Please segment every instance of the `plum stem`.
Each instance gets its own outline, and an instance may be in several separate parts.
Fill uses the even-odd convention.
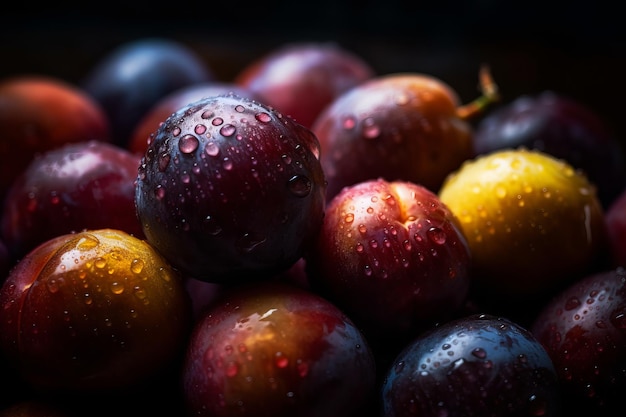
[[[471,102],[457,108],[457,116],[463,119],[467,120],[480,114],[485,110],[487,106],[499,100],[500,98],[498,87],[493,78],[489,66],[485,64],[481,66],[479,73],[479,84],[482,95]]]

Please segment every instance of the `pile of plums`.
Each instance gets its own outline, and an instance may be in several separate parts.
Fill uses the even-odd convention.
[[[461,103],[454,89],[435,75],[412,72],[377,74],[372,65],[336,43],[289,43],[252,62],[231,80],[222,80],[192,48],[170,39],[150,38],[126,43],[106,56],[78,84],[42,74],[0,79],[0,273],[0,372],[3,384],[0,417],[161,414],[194,417],[266,416],[339,417],[565,416],[582,412],[600,416],[616,415],[626,383],[626,162],[620,143],[600,115],[577,100],[550,90],[504,102],[487,67],[476,69],[480,87],[475,102]]]

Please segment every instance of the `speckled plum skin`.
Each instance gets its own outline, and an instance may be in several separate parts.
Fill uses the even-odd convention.
[[[562,402],[556,372],[550,357],[542,346],[528,330],[507,319],[482,314],[466,316],[439,326],[419,336],[397,356],[385,377],[382,389],[384,416],[389,417],[418,417],[458,416],[473,417],[536,416],[560,416]]]
[[[179,110],[162,124],[142,159],[136,183],[136,208],[147,240],[163,254],[175,267],[194,278],[216,283],[261,280],[291,267],[302,255],[306,246],[319,229],[324,215],[325,201],[325,180],[319,159],[319,142],[312,132],[292,119],[256,101],[232,94],[203,98]]]
[[[544,346],[551,357],[567,396],[571,400],[566,403],[569,410],[578,411],[585,409],[594,412],[605,412],[621,408],[624,393],[623,388],[626,381],[626,272],[622,266],[615,269],[593,273],[564,289],[547,304],[536,318],[530,329]]]
[[[319,417],[360,416],[359,412],[375,398],[375,362],[368,343],[356,326],[340,309],[318,295],[291,285],[268,282],[233,287],[197,320],[189,342],[182,370],[184,401],[189,414],[198,417],[289,417],[293,416]]]
[[[328,203],[323,224],[314,247],[306,254],[306,265],[310,286],[346,311],[364,330],[374,340],[400,337],[406,340],[411,339],[415,333],[439,320],[451,318],[464,302],[469,289],[471,257],[468,246],[453,214],[436,195],[421,185],[408,182],[378,179],[363,182],[346,187]]]

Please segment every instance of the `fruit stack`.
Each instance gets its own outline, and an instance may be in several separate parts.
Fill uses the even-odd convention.
[[[503,102],[488,67],[477,69],[480,88],[475,101],[462,104],[454,88],[432,74],[410,72],[378,74],[367,61],[336,43],[289,43],[251,63],[231,80],[222,80],[189,46],[168,39],[149,38],[127,43],[103,58],[79,85],[45,75],[12,77],[0,81],[0,239],[0,367],[4,389],[0,397],[1,417],[160,414],[195,417],[322,416],[564,416],[585,411],[598,416],[613,416],[626,382],[626,164],[621,146],[601,117],[582,103],[553,91]]]

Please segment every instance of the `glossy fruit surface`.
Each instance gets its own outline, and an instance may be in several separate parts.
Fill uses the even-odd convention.
[[[483,154],[502,149],[524,147],[538,150],[564,160],[576,168],[583,170],[590,181],[596,185],[599,198],[606,208],[626,186],[626,160],[620,143],[605,121],[589,107],[574,99],[548,90],[535,95],[523,95],[490,113],[476,126],[474,145],[477,154]]]
[[[597,257],[605,249],[606,237],[603,209],[593,186],[584,175],[574,169],[570,164],[539,151],[520,149],[498,151],[469,160],[458,170],[449,176],[439,193],[441,199],[458,218],[472,254],[474,270],[473,281],[482,297],[506,304],[512,300],[534,298],[582,275],[592,267]]]
[[[132,152],[142,155],[144,154],[149,144],[160,125],[172,114],[191,103],[206,97],[231,93],[251,98],[255,98],[253,94],[244,88],[233,83],[229,83],[213,81],[183,87],[172,92],[163,97],[153,104],[151,108],[140,119],[133,130],[127,147]]]
[[[63,392],[67,390],[90,393],[127,388],[157,374],[177,357],[187,340],[190,323],[190,303],[180,278],[164,259],[144,241],[118,230],[100,229],[63,235],[45,242],[26,255],[11,272],[0,289],[0,347],[8,362],[33,389]]]
[[[169,261],[186,274],[194,278],[217,283],[260,280],[288,268],[300,258],[306,245],[318,231],[322,221],[325,203],[324,175],[318,158],[320,145],[311,131],[264,105],[244,97],[227,95],[202,99],[180,110],[160,127],[148,149],[139,170],[136,191],[136,206],[146,237]]]
[[[285,44],[252,62],[235,77],[235,83],[253,92],[263,102],[307,127],[311,127],[322,110],[341,94],[349,89],[374,76],[375,72],[369,63],[351,51],[342,47],[336,43],[308,42],[306,43],[291,43]]]
[[[121,146],[126,147],[135,126],[156,101],[168,94],[182,87],[198,83],[203,83],[214,79],[213,72],[197,53],[187,45],[169,38],[154,37],[137,39],[121,44],[103,56],[86,75],[81,85],[103,108],[111,125],[111,134],[113,142]]]
[[[439,199],[437,195],[422,186],[407,182],[390,182],[381,179],[366,181],[346,187],[328,203],[323,224],[315,245],[306,257],[309,282],[312,288],[332,301],[341,308],[361,326],[369,337],[384,340],[401,337],[405,343],[418,332],[440,320],[452,317],[466,299],[470,281],[470,255],[469,248],[453,214]]]
[[[141,158],[113,144],[99,141],[85,141],[66,145],[39,155],[14,182],[8,192],[1,220],[2,234],[13,258],[19,258],[41,243],[58,235],[90,229],[111,228],[120,229],[139,238],[143,237],[142,227],[136,215],[134,203],[135,187],[134,183]]]
[[[608,242],[608,249],[610,253],[610,264],[613,266],[626,266],[626,187],[614,200],[608,207],[605,212],[605,221],[607,226]]]
[[[0,155],[4,156],[0,168],[0,201],[13,181],[28,165],[35,155],[68,143],[74,143],[87,140],[109,141],[110,126],[105,113],[98,103],[76,86],[56,78],[41,76],[21,76],[2,80],[0,84]]]
[[[322,165],[328,182],[327,198],[333,198],[344,186],[370,179],[403,180],[421,184],[433,191],[437,192],[446,175],[460,166],[462,162],[473,155],[472,126],[457,115],[459,100],[455,92],[439,79],[425,74],[404,73],[380,76],[367,81],[341,95],[321,113],[311,128],[320,140]]]
[[[530,416],[560,416],[562,400],[560,396],[557,374],[549,356],[543,347],[530,332],[508,319],[487,315],[470,315],[443,324],[419,336],[400,353],[388,371],[382,387],[383,415],[387,417],[419,416],[424,417],[455,416],[477,417]]]
[[[200,417],[253,416],[257,417],[304,416],[310,417],[349,416],[360,410],[375,392],[375,363],[367,342],[358,329],[337,307],[317,295],[293,286],[264,282],[245,286],[236,287],[205,313],[195,325],[183,367],[183,391],[189,415]]]
[[[623,388],[626,382],[626,271],[621,268],[592,273],[562,291],[545,306],[532,325],[531,330],[536,337],[543,345],[552,359],[564,390],[568,410],[577,413],[584,410],[594,413],[601,411],[609,411],[621,406],[623,399]]]

